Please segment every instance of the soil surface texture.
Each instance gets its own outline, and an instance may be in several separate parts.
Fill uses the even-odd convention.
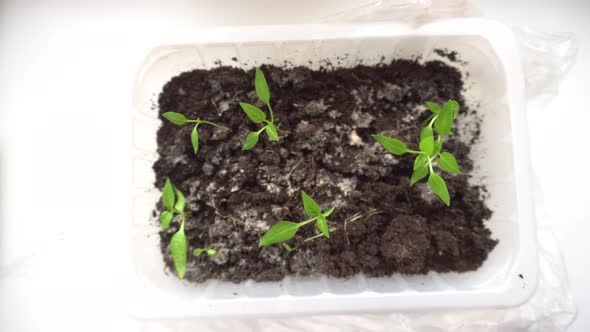
[[[349,277],[359,273],[371,276],[386,276],[394,273],[423,274],[429,271],[466,271],[478,269],[497,243],[485,225],[492,213],[484,203],[485,189],[467,183],[474,166],[468,144],[479,137],[478,114],[466,107],[462,96],[463,82],[459,71],[439,61],[423,63],[406,60],[396,60],[389,64],[314,71],[304,67],[286,68],[261,66],[268,82],[276,124],[287,133],[277,142],[270,142],[263,132],[258,143],[251,151],[242,151],[245,134],[261,127],[250,121],[238,105],[240,101],[252,103],[266,111],[254,93],[254,72],[224,66],[209,70],[193,70],[174,77],[165,86],[158,99],[159,113],[178,112],[193,119],[198,117],[230,127],[231,132],[204,125],[199,126],[200,150],[195,157],[190,141],[191,125],[177,126],[163,119],[157,138],[159,158],[153,166],[156,176],[155,186],[161,189],[167,176],[186,196],[188,216],[185,228],[189,243],[186,279],[197,282],[216,279],[238,282],[248,279],[259,281],[280,280],[288,274],[306,275],[323,274],[338,277]],[[451,207],[446,207],[422,180],[411,189],[409,183],[413,162],[412,155],[394,156],[381,147],[370,135],[376,133],[400,139],[417,150],[420,126],[430,113],[424,105],[427,100],[442,103],[450,98],[457,99],[461,106],[458,122],[468,122],[469,132],[455,129],[455,135],[446,140],[443,149],[455,155],[463,171],[460,176],[438,171],[446,179],[451,198]],[[302,221],[307,219],[301,203],[301,189],[313,197],[325,211],[334,204],[337,210],[328,218],[331,229],[337,227],[329,239],[322,238],[309,242],[287,257],[283,257],[284,249],[280,244],[259,249],[258,241],[271,225],[282,220]],[[179,227],[174,222],[168,230],[160,232],[163,257],[172,274],[174,270],[168,246],[171,236]],[[219,253],[216,257],[191,257],[192,248],[208,246],[214,242]],[[291,245],[317,233],[314,226],[301,228]],[[365,212],[377,209],[379,214],[344,224],[346,219],[358,212]],[[160,202],[155,211],[163,210]]]

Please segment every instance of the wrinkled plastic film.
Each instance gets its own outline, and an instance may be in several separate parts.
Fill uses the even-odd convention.
[[[522,62],[525,75],[527,97],[531,102],[533,98],[543,95],[551,97],[557,95],[561,80],[573,65],[575,61],[577,53],[577,46],[575,36],[571,33],[550,33],[537,31],[527,27],[512,27],[521,49]]]
[[[516,26],[512,28],[519,43],[525,75],[527,96],[529,99],[541,95],[556,96],[561,80],[575,62],[577,51],[576,37],[571,33],[541,32],[525,26]],[[475,16],[475,11],[467,0],[367,0],[359,2],[355,7],[345,9],[322,19],[325,23],[354,22],[397,21],[408,23],[422,24],[438,19]]]
[[[354,7],[344,9],[320,20],[326,23],[344,22],[381,21],[401,21],[405,22],[414,21],[420,16],[424,14],[426,9],[431,6],[431,0],[368,0],[357,3]]]
[[[473,11],[466,0],[368,0],[361,1],[354,7],[341,10],[332,15],[323,18],[321,21],[325,23],[350,22],[363,22],[394,21],[419,24],[439,18],[466,17],[473,15]]]

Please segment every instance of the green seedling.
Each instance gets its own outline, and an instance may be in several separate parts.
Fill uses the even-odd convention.
[[[186,266],[188,247],[188,241],[184,231],[185,221],[185,214],[184,210],[185,204],[185,198],[181,191],[173,186],[169,179],[166,179],[166,181],[162,191],[162,202],[166,210],[160,214],[160,223],[163,230],[167,229],[175,215],[180,216],[180,227],[177,232],[173,235],[170,241],[170,250],[176,270],[180,279],[184,278],[186,270]]]
[[[199,256],[204,253],[208,256],[211,257],[216,256],[218,253],[218,251],[214,249],[215,245],[214,243],[206,248],[197,248],[193,250],[193,256]]]
[[[419,151],[409,149],[406,144],[399,140],[385,136],[379,135],[372,135],[385,149],[395,155],[401,155],[408,153],[417,155],[414,161],[413,168],[413,173],[410,180],[410,187],[428,175],[427,182],[432,189],[444,203],[448,206],[450,205],[450,198],[447,186],[443,178],[434,171],[433,165],[436,160],[439,168],[450,173],[460,174],[461,171],[455,157],[450,152],[441,152],[442,148],[444,137],[452,134],[453,121],[459,113],[459,104],[454,100],[450,100],[441,108],[438,104],[430,102],[426,103],[428,108],[432,113],[427,120],[424,127],[421,132],[420,136]],[[433,133],[437,133],[436,140]]]
[[[290,246],[290,245],[286,243],[282,243],[285,250],[283,257],[287,257],[293,252],[297,250],[302,246],[309,242],[319,238],[323,236],[321,233],[307,238],[298,243],[294,246]],[[361,219],[365,220],[370,217],[381,212],[375,209],[373,209],[365,213],[359,212],[348,218],[344,220],[344,225],[342,228],[346,229],[347,224]],[[341,228],[339,227],[334,227],[329,230],[331,233]]]
[[[162,191],[162,202],[166,210],[160,214],[160,223],[163,230],[168,229],[173,219],[178,215],[180,226],[177,232],[171,238],[169,246],[174,265],[178,275],[181,280],[185,276],[188,251],[188,240],[184,231],[186,216],[186,212],[184,211],[186,199],[182,192],[171,184],[173,183],[167,178]],[[193,251],[193,255],[197,256],[204,252],[209,256],[215,256],[217,252],[212,245],[203,249],[198,248]]]
[[[258,142],[260,135],[264,130],[271,141],[280,141],[278,132],[282,131],[274,124],[274,116],[270,102],[270,92],[263,72],[257,67],[255,75],[255,90],[258,97],[266,106],[268,110],[270,118],[267,118],[266,113],[256,106],[248,103],[242,102],[239,103],[241,107],[248,117],[256,124],[260,124],[264,123],[265,125],[257,131],[250,132],[246,135],[244,143],[243,150],[251,150]]]
[[[195,124],[191,133],[191,141],[195,156],[198,152],[199,148],[199,137],[198,128],[200,124],[210,125],[224,130],[231,131],[229,128],[215,123],[198,118],[194,120],[186,118],[183,114],[174,112],[166,112],[161,115],[172,123],[176,125],[184,125],[188,123],[193,123]]]
[[[315,222],[317,229],[321,232],[321,236],[330,237],[330,231],[327,222],[327,218],[334,212],[335,208],[334,206],[327,211],[323,212],[318,204],[302,190],[302,198],[304,210],[310,219],[300,222],[282,221],[273,225],[261,238],[259,242],[259,247],[266,246],[287,241],[296,235],[297,231],[302,227],[313,222]]]

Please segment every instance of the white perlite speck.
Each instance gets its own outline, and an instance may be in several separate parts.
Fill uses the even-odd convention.
[[[230,102],[226,101],[221,101],[218,106],[220,111],[223,112],[224,112],[230,109]]]
[[[333,119],[335,119],[339,117],[340,115],[341,117],[341,113],[336,110],[330,110],[328,113],[329,116]]]
[[[394,84],[389,83],[385,83],[382,89],[377,91],[377,98],[380,99],[386,98],[385,99],[391,102],[399,102],[402,98],[403,94],[402,89],[398,86]]]
[[[358,178],[355,177],[351,178],[344,178],[336,184],[339,189],[340,189],[344,196],[347,196],[354,191],[357,185],[357,179]]]
[[[357,130],[352,130],[349,134],[348,139],[349,137],[349,144],[353,146],[359,146],[363,145],[363,141],[362,140],[358,135],[356,131]]]
[[[355,122],[357,127],[360,128],[368,128],[373,120],[374,120],[374,118],[371,114],[367,113],[363,113],[356,110],[351,113],[351,119]]]
[[[207,185],[206,190],[206,192],[212,192],[216,190],[217,188],[217,184],[215,182],[211,182]]]
[[[303,105],[301,104],[294,103],[293,105],[298,109],[304,112],[309,115],[319,115],[324,113],[328,109],[329,105],[324,104],[324,99],[320,99],[319,101],[314,100],[307,103]]]
[[[241,210],[236,213],[238,218],[242,221],[245,233],[261,235],[268,229],[268,225],[264,221],[264,216],[260,215],[255,208]]]
[[[280,188],[275,184],[271,182],[265,182],[264,185],[267,191],[272,194],[279,194],[280,192]]]
[[[389,154],[383,154],[385,155],[381,156],[382,160],[388,165],[396,165],[400,162],[399,161],[394,155],[387,153]]]

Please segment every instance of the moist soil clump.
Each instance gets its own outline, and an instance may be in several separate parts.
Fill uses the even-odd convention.
[[[262,66],[269,86],[276,124],[287,133],[277,142],[271,142],[262,134],[259,142],[251,151],[241,151],[246,133],[259,127],[250,121],[237,104],[241,101],[253,103],[265,110],[261,103],[256,103],[253,80],[255,72],[224,66],[209,70],[193,70],[174,77],[165,85],[158,99],[159,113],[178,112],[190,118],[199,118],[231,127],[231,133],[211,126],[199,126],[200,150],[195,156],[190,141],[191,126],[176,126],[164,120],[157,134],[159,158],[153,166],[156,176],[155,186],[161,189],[167,176],[186,196],[186,210],[190,211],[185,228],[189,243],[189,255],[185,279],[197,282],[214,279],[238,282],[248,279],[259,281],[279,280],[289,274],[307,275],[324,274],[336,277],[348,277],[360,273],[370,276],[386,276],[394,273],[423,274],[429,271],[467,271],[477,269],[497,243],[484,223],[492,214],[483,199],[485,189],[467,182],[473,167],[469,143],[479,136],[478,130],[465,134],[460,129],[445,141],[444,148],[455,155],[463,171],[460,175],[444,173],[451,197],[451,207],[446,207],[423,181],[410,188],[409,183],[413,162],[412,155],[394,156],[381,147],[370,135],[377,133],[397,138],[417,149],[421,122],[430,114],[424,105],[426,101],[443,103],[450,98],[458,100],[462,108],[457,123],[479,121],[475,111],[467,108],[462,96],[463,80],[457,70],[439,61],[422,63],[397,59],[388,65],[313,70],[303,67],[285,68]],[[308,243],[285,258],[282,245],[259,248],[258,241],[271,225],[281,220],[300,221],[307,219],[301,203],[302,189],[326,209],[335,204],[337,210],[328,218],[330,227],[339,227],[329,239],[321,238]],[[175,271],[167,245],[179,226],[174,222],[169,229],[160,232],[163,257],[168,269]],[[214,257],[191,257],[192,248],[207,246],[214,243],[219,253]],[[377,208],[379,214],[344,225],[345,218]],[[303,227],[290,243],[294,244],[318,232],[312,227]]]

